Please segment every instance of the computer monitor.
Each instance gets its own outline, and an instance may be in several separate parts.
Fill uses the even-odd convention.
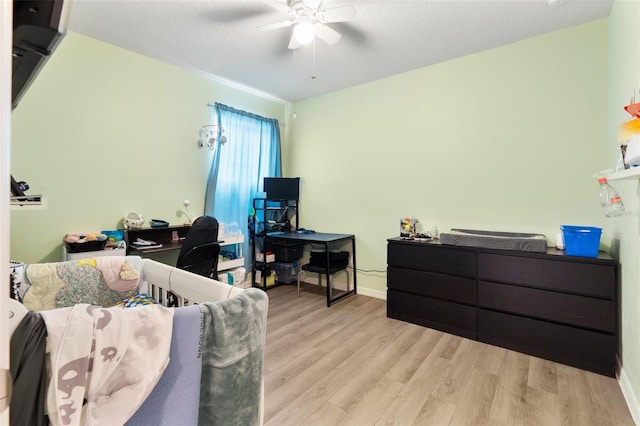
[[[266,193],[266,198],[270,200],[299,200],[300,181],[299,177],[292,178],[272,177],[264,177],[264,190]]]

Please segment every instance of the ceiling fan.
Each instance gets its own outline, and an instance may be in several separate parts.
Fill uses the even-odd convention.
[[[352,20],[356,14],[356,9],[351,5],[347,5],[325,8],[321,6],[322,0],[286,0],[287,3],[276,0],[271,0],[266,3],[287,14],[287,19],[277,22],[260,26],[257,28],[260,30],[272,30],[285,27],[294,26],[288,49],[296,49],[301,46],[310,43],[316,36],[328,44],[332,45],[338,42],[342,35],[325,24],[329,23],[344,22]]]

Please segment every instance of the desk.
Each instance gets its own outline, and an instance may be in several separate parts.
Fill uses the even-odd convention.
[[[176,225],[178,226],[158,227],[149,227],[134,229],[124,229],[124,236],[127,249],[126,254],[143,256],[149,254],[172,251],[173,250],[180,250],[191,225]],[[229,259],[220,258],[217,267],[217,272],[221,272],[244,266],[244,258],[242,254],[242,246],[244,242],[244,235],[238,235],[222,237],[218,242],[221,247],[227,247],[228,251],[236,252],[237,257]],[[131,244],[138,238],[153,241],[162,245],[161,247],[150,248],[138,247]],[[177,241],[173,239],[174,232],[177,233]],[[167,257],[167,259],[159,260],[166,263],[171,258]],[[175,259],[169,263],[175,264]]]
[[[127,248],[127,254],[141,255],[143,254],[180,249],[190,227],[190,225],[180,225],[176,226],[160,227],[133,228],[124,230],[124,238]],[[150,240],[162,244],[162,247],[150,248],[141,248],[131,245],[138,238],[145,240]],[[178,238],[177,242],[172,240],[172,236],[173,232],[177,232]]]
[[[266,238],[272,241],[285,241],[298,242],[304,244],[323,244],[327,255],[327,266],[326,270],[327,286],[327,307],[341,299],[356,293],[357,288],[356,283],[356,263],[355,240],[355,236],[350,234],[318,233],[306,233],[288,232],[284,233],[271,233],[267,234]],[[329,251],[331,247],[341,243],[350,242],[351,244],[351,253],[353,272],[353,287],[350,291],[345,291],[334,297],[333,294],[333,289],[329,284],[330,271],[329,268]]]

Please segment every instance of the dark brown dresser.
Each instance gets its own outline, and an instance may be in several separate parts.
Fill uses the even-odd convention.
[[[424,242],[394,238],[388,240],[387,299],[387,316],[551,360],[612,377],[616,375],[619,344],[619,294],[618,263],[610,256],[600,251],[598,258],[573,257],[551,248],[545,253],[537,253],[440,245],[436,242]]]

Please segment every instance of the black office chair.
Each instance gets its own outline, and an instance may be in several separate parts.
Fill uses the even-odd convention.
[[[218,259],[220,252],[220,246],[217,241],[219,224],[215,218],[208,216],[201,216],[195,219],[184,240],[177,260],[176,267],[182,269],[211,278],[217,279],[217,269]]]

